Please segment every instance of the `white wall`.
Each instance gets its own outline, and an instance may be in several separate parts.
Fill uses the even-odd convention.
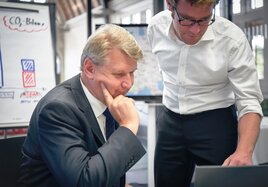
[[[87,37],[87,23],[86,14],[82,14],[82,15],[68,21],[66,25],[66,30],[64,34],[64,40],[65,44],[64,49],[64,67],[63,71],[64,77],[65,80],[80,72],[80,59],[81,53],[83,49],[83,45],[85,44]]]
[[[80,59],[85,43],[86,45],[87,37],[87,14],[85,13],[68,21],[65,26],[64,39],[64,56],[63,75],[63,79],[65,80],[79,73],[80,71]],[[92,29],[94,32],[95,28],[95,24],[103,24],[103,19],[94,19],[92,22]]]

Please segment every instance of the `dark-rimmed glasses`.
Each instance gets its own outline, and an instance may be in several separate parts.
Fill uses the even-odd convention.
[[[215,9],[213,9],[213,14],[212,18],[210,17],[206,19],[198,20],[194,20],[182,17],[178,12],[176,8],[174,7],[173,7],[177,15],[178,19],[177,21],[181,24],[179,25],[186,26],[192,26],[196,23],[200,26],[208,26],[214,23],[215,21]]]

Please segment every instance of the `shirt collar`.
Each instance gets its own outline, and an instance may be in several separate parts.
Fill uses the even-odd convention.
[[[172,20],[171,21],[165,31],[166,35],[168,36],[173,40],[177,40],[178,39],[175,33]]]
[[[206,31],[201,39],[201,41],[213,40],[215,37],[213,30],[213,28],[211,24],[210,27],[209,25]]]
[[[104,110],[108,107],[105,105],[90,93],[90,92],[83,83],[81,79],[80,80],[81,84],[84,92],[88,100],[92,107],[92,109],[96,117],[98,117],[103,114]]]

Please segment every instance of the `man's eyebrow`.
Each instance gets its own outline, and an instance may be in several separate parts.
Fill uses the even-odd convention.
[[[198,19],[196,19],[193,17],[185,15],[181,13],[179,13],[183,18],[191,20],[196,20]],[[212,17],[213,13],[210,13],[212,14],[199,19],[198,20],[205,20],[211,17]]]

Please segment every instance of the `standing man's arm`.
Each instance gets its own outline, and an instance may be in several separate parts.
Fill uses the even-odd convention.
[[[252,159],[252,157],[255,145],[257,141],[260,130],[261,117],[259,114],[255,113],[247,113],[240,118],[238,125],[238,145],[236,151],[231,155],[227,158],[223,164],[225,166],[232,166],[247,165],[251,165],[253,164]]]
[[[262,109],[260,104],[263,100],[263,96],[260,88],[258,76],[256,68],[255,59],[250,46],[247,39],[243,33],[241,33],[241,37],[237,41],[236,45],[234,45],[229,49],[230,55],[228,59],[228,77],[233,90],[235,95],[235,103],[237,111],[238,119],[238,144],[235,152],[226,159],[223,165],[228,166],[252,165],[252,157],[255,145],[259,136],[261,119],[263,114],[262,113]]]

